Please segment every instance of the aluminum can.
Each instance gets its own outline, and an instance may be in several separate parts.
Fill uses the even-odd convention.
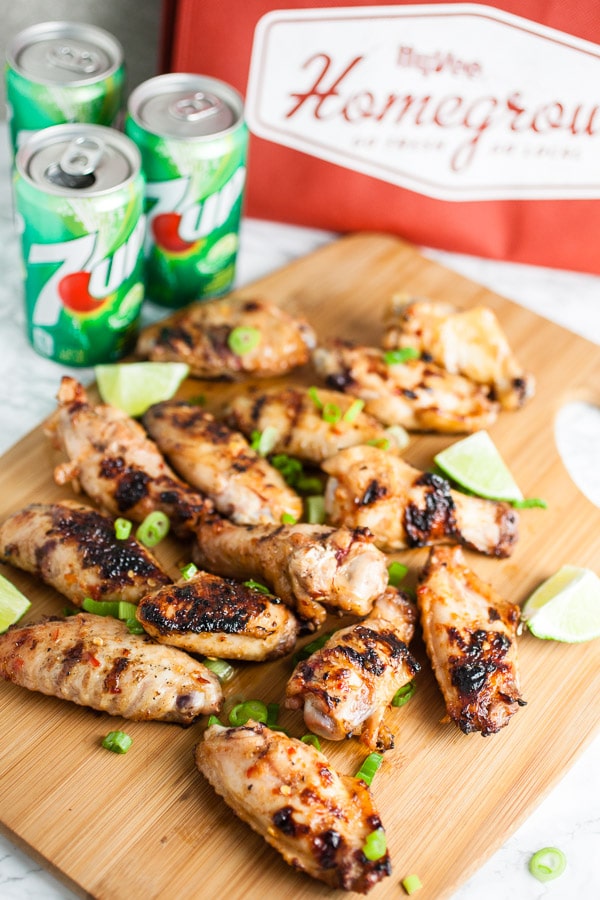
[[[246,170],[248,132],[244,121],[242,98],[233,88],[218,80],[195,74],[173,73],[149,79],[134,90],[128,101],[125,131],[137,144],[141,152],[146,184],[147,235],[145,248],[147,297],[163,306],[178,308],[194,300],[218,296],[230,290],[234,279]]]
[[[121,45],[113,36],[101,28],[84,24],[57,21],[38,24],[28,28],[16,35],[7,49],[6,72],[7,105],[11,140],[14,155],[28,136],[43,128],[58,124],[73,122],[86,122],[110,126],[114,124],[123,106],[124,96],[125,70]]]
[[[17,223],[22,235],[27,332],[34,349],[41,355],[67,365],[88,366],[116,360],[133,348],[143,298],[144,186],[139,149],[122,133],[107,127],[85,124],[64,124],[42,130],[23,145],[17,154],[14,175],[14,191]]]

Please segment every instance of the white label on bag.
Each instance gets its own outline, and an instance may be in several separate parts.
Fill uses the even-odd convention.
[[[256,25],[246,103],[249,129],[259,137],[429,196],[449,200],[600,197],[600,46],[491,7],[469,4],[424,5],[285,10],[268,13]]]

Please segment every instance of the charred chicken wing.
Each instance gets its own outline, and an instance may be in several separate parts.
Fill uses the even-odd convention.
[[[325,503],[328,520],[335,525],[351,528],[368,527],[380,548],[386,551],[444,543],[460,543],[479,552],[498,557],[509,557],[517,540],[518,514],[509,504],[475,497],[451,489],[447,480],[437,474],[421,472],[398,457],[376,447],[365,446],[346,449],[323,463],[322,467],[330,477],[326,485]]]
[[[364,782],[349,776],[342,776],[332,769],[324,755],[312,746],[251,721],[244,726],[227,728],[215,724],[207,729],[195,752],[197,766],[215,790],[237,815],[278,851],[289,864],[334,888],[365,893],[392,871],[387,850],[378,859],[368,860],[363,851],[368,835],[383,828],[369,791]]]
[[[130,633],[125,623],[113,618],[81,613],[64,619],[51,619],[35,624],[14,627],[0,637],[0,677],[33,691],[50,695],[114,715],[136,720],[157,720],[189,725],[198,715],[218,712],[222,702],[222,694],[218,678],[203,665],[179,650],[152,642],[149,637]]]
[[[0,560],[31,573],[53,587],[79,607],[86,596],[98,600],[124,600],[135,603],[152,588],[170,583],[170,579],[147,548],[132,537],[122,540],[116,539],[113,519],[91,508],[72,501],[65,501],[55,504],[32,504],[10,516],[0,527]]]
[[[521,697],[517,656],[516,633],[519,617],[519,607],[503,598],[466,566],[460,548],[433,548],[421,576],[417,596],[426,647],[450,717],[464,733],[479,732],[485,736],[499,731],[524,702]]]

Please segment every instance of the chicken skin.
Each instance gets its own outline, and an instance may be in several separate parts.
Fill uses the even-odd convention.
[[[84,388],[72,378],[64,376],[58,394],[59,407],[50,419],[46,432],[56,447],[64,451],[69,461],[57,466],[54,472],[55,481],[60,485],[72,482],[76,490],[82,489],[93,500],[113,515],[125,516],[141,522],[151,511],[160,510],[169,517],[173,531],[180,536],[189,535],[210,502],[188,486],[169,468],[154,443],[148,439],[141,425],[118,409],[107,404],[90,405]]]
[[[386,429],[374,418],[355,406],[357,399],[337,391],[288,386],[263,390],[255,389],[236,396],[229,404],[226,412],[227,420],[249,437],[255,431],[263,432],[268,428],[272,430],[274,441],[272,453],[285,453],[293,457],[317,464],[345,447],[376,441],[389,441],[389,435]],[[324,414],[328,409],[335,411],[329,422]]]
[[[284,515],[290,516],[295,520],[301,518],[304,509],[300,497],[288,486],[280,473],[249,446],[243,435],[216,421],[212,415],[195,405],[179,401],[166,401],[150,408],[143,419],[146,429],[174,468],[186,481],[211,499],[219,512],[237,524],[280,524]]]
[[[262,299],[224,299],[196,303],[145,329],[138,340],[137,355],[155,361],[180,361],[189,364],[191,374],[201,378],[233,378],[251,374],[257,376],[282,375],[306,363],[316,342],[314,331],[307,321],[292,316],[276,304]]]
[[[23,687],[114,715],[135,720],[157,720],[188,725],[200,715],[217,712],[222,704],[222,691],[217,677],[203,665],[179,650],[154,643],[148,637],[130,633],[125,623],[113,618],[81,613],[64,619],[51,618],[36,624],[14,626],[0,637],[0,677]]]
[[[451,374],[435,364],[422,358],[417,358],[397,363],[386,362],[386,352],[373,347],[357,346],[338,340],[332,340],[327,345],[319,346],[312,355],[315,368],[328,387],[348,393],[365,400],[365,410],[387,426],[399,425],[409,430],[451,433],[471,432],[489,427],[497,417],[498,405],[489,398],[487,389],[460,375]]]
[[[312,746],[251,721],[244,726],[229,728],[214,724],[207,729],[195,751],[196,765],[215,790],[238,816],[280,853],[289,864],[334,888],[365,894],[383,878],[391,874],[391,863],[386,849],[378,859],[368,860],[363,851],[368,835],[383,828],[368,788],[363,781],[334,772],[323,754]]]
[[[533,376],[524,370],[513,354],[507,339],[493,311],[483,305],[462,311],[449,303],[422,299],[411,299],[399,294],[393,300],[382,345],[388,349],[412,347],[418,350],[450,373],[463,375],[477,383],[489,386],[493,397],[498,401],[503,409],[514,410],[523,406],[536,390]]]
[[[295,645],[299,625],[292,612],[274,596],[265,594],[247,585],[206,572],[200,571],[191,578],[149,593],[138,605],[137,618],[147,632],[159,642],[169,644],[191,652],[213,657],[253,661],[274,659],[288,653]]]
[[[479,552],[496,557],[506,557],[511,554],[518,537],[518,514],[509,504],[475,497],[451,489],[447,480],[433,473],[423,473],[400,458],[376,447],[366,446],[346,449],[323,463],[322,468],[330,476],[326,485],[325,504],[328,521],[335,525],[351,528],[369,528],[377,544],[385,552],[440,543],[460,543]]]
[[[306,628],[313,630],[325,620],[326,610],[364,615],[371,611],[373,602],[385,589],[388,578],[386,558],[374,545],[371,535],[364,529],[334,529],[323,525],[300,524],[287,526],[237,526],[214,515],[205,519],[197,529],[198,542],[192,553],[196,565],[227,577],[241,579],[251,578],[267,584],[279,598],[294,609]]]
[[[460,548],[433,548],[420,577],[417,595],[425,644],[450,717],[464,733],[479,732],[485,736],[498,732],[525,702],[521,697],[517,656],[516,633],[519,617],[519,607],[507,601],[467,567]]]
[[[408,597],[394,587],[388,587],[384,595],[377,600],[370,615],[358,623],[336,631],[322,648],[297,665],[287,686],[285,706],[292,709],[303,707],[304,720],[309,731],[330,740],[341,740],[351,735],[360,735],[362,741],[372,750],[385,750],[393,747],[393,736],[383,723],[383,717],[397,691],[411,681],[421,667],[409,652],[407,645],[413,635],[416,612]]]
[[[116,538],[113,519],[75,501],[65,501],[55,504],[32,504],[12,515],[0,525],[0,560],[31,573],[56,589],[79,607],[86,597],[102,601],[123,600],[135,603],[152,588],[167,584],[172,581],[148,549],[132,537],[122,540]]]

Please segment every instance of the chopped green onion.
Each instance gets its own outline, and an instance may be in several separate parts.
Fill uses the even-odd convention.
[[[386,428],[386,432],[400,451],[406,448],[410,442],[410,436],[406,429],[399,425],[393,425]]]
[[[284,479],[290,486],[294,487],[298,478],[303,474],[303,468],[302,464],[299,460],[284,454],[277,454],[271,458],[270,462],[280,473]]]
[[[213,725],[218,725],[224,728],[223,724],[218,717],[214,715],[210,715],[208,719],[207,726],[207,727],[211,727]]]
[[[124,620],[131,618],[135,618],[137,613],[137,605],[126,601],[119,601],[117,614],[117,618]]]
[[[315,734],[310,733],[303,735],[300,739],[303,743],[309,744],[316,748],[319,751],[321,751],[321,746],[320,742],[318,738]]]
[[[103,616],[112,616],[117,619],[118,617],[120,601],[97,601],[89,597],[87,597],[82,601],[81,608],[88,612]]]
[[[119,517],[114,520],[114,530],[117,540],[125,540],[130,537],[132,529],[132,522],[125,518]]]
[[[125,623],[130,633],[135,634],[144,634],[145,631],[141,623],[134,617],[130,617],[125,620]]]
[[[367,860],[374,861],[380,859],[387,853],[387,842],[385,832],[381,827],[369,833],[366,838],[362,851]]]
[[[416,691],[416,686],[413,680],[399,689],[395,694],[392,700],[392,706],[396,707],[400,707],[407,703],[414,695]]]
[[[353,422],[361,412],[365,405],[365,401],[361,399],[355,399],[346,411],[343,416],[343,420],[349,423]]]
[[[232,329],[228,337],[227,342],[230,350],[237,356],[241,356],[255,349],[259,344],[261,340],[261,333],[258,328],[243,326],[239,326]]]
[[[225,660],[214,658],[206,657],[203,664],[216,675],[221,683],[224,683],[232,679],[236,673],[234,668]]]
[[[383,755],[373,752],[366,757],[357,773],[356,773],[355,777],[364,781],[369,787],[371,784],[374,776],[381,765],[383,760]]]
[[[186,580],[192,579],[199,571],[197,566],[192,562],[191,562],[180,568],[182,577]]]
[[[306,493],[321,493],[323,489],[323,484],[320,478],[316,476],[307,476],[303,475],[298,478],[295,486],[297,490]]]
[[[389,450],[391,445],[389,439],[385,438],[379,438],[375,439],[371,439],[365,443],[369,446],[373,446],[383,450]]]
[[[170,521],[167,515],[163,511],[155,510],[147,515],[136,531],[136,538],[147,547],[154,547],[165,538],[169,531],[170,527]]]
[[[388,566],[388,583],[393,586],[397,587],[404,579],[408,571],[408,567],[400,562],[394,561]]]
[[[319,397],[317,388],[314,386],[308,387],[308,394],[311,399],[317,408],[321,410],[323,409],[323,403]]]
[[[281,523],[285,525],[296,525],[297,521],[296,517],[289,513],[284,512],[281,516]]]
[[[250,445],[253,450],[263,457],[267,456],[273,450],[277,443],[279,438],[279,431],[273,426],[267,426],[262,432],[255,430],[252,432]]]
[[[326,515],[325,508],[325,502],[324,497],[319,495],[320,496],[309,496],[305,498],[306,518],[308,523],[313,524],[321,524],[325,522]]]
[[[266,705],[260,700],[249,700],[238,704],[232,708],[229,714],[229,721],[232,726],[240,726],[246,724],[247,721],[251,719],[257,722],[266,724],[268,719],[268,710]]]
[[[336,424],[342,419],[342,411],[338,404],[331,402],[329,402],[324,405],[322,412],[322,419],[329,424]]]
[[[277,725],[280,708],[280,704],[272,702],[267,704],[267,719],[266,723],[268,727],[275,728]]]
[[[384,352],[384,360],[387,365],[401,364],[413,359],[416,359],[420,357],[420,353],[416,348],[410,347],[404,347]]]
[[[412,874],[407,876],[402,880],[401,884],[407,894],[411,895],[423,887],[422,883],[418,875]]]
[[[74,608],[68,607],[63,607],[62,612],[63,616],[67,617],[78,614],[79,610]]]
[[[308,659],[312,654],[321,649],[334,633],[333,631],[322,634],[306,644],[293,655],[292,662],[294,666],[299,662]]]
[[[542,882],[550,881],[562,875],[566,867],[566,856],[560,849],[553,847],[546,847],[537,851],[531,858],[529,862],[529,871],[535,878]]]
[[[259,592],[266,595],[272,594],[268,587],[263,584],[252,579],[243,582],[243,585],[251,589]]]
[[[516,500],[510,501],[511,505],[515,508],[519,509],[534,508],[541,508],[546,509],[548,505],[547,502],[542,499],[538,498],[527,498],[522,500]]]
[[[132,738],[123,731],[110,731],[102,741],[102,747],[115,753],[124,754],[129,750],[132,744]]]

